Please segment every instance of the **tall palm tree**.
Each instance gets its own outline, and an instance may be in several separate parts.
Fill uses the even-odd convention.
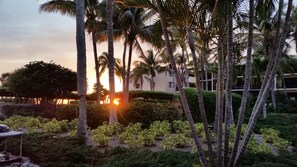
[[[134,61],[134,63],[133,63],[136,69],[136,71],[137,72],[139,72],[140,68],[143,73],[143,75],[148,76],[147,78],[150,82],[150,89],[153,90],[154,90],[155,85],[154,80],[155,75],[156,77],[156,73],[159,73],[164,71],[165,69],[166,68],[161,66],[163,61],[162,60],[158,53],[155,54],[151,49],[147,51],[145,55],[143,55],[139,56],[140,60],[138,61]]]
[[[98,68],[99,72],[98,70],[99,75],[98,82],[101,86],[101,82],[100,79],[101,77],[108,67],[109,62],[108,58],[108,54],[107,52],[103,52],[98,58]],[[120,63],[120,59],[116,58],[115,59],[115,65],[114,63],[115,69],[115,75],[120,77],[121,76],[119,71],[120,69],[119,70]],[[99,88],[96,87],[97,91],[101,92],[101,87]],[[100,94],[101,96],[101,93]]]
[[[203,151],[201,139],[198,137],[196,129],[194,125],[194,123],[187,100],[186,99],[185,93],[182,88],[182,84],[180,79],[178,70],[177,70],[173,55],[172,49],[170,43],[169,37],[167,29],[167,24],[165,19],[163,13],[162,9],[164,9],[164,5],[163,7],[162,4],[161,0],[157,0],[157,8],[161,21],[163,33],[165,40],[167,50],[170,60],[175,76],[177,80],[177,84],[180,91],[180,95],[185,114],[187,118],[190,128],[194,137],[194,140],[196,144],[201,162],[203,166],[208,166],[208,163],[206,159],[205,155]]]
[[[245,70],[245,77],[244,82],[243,93],[241,103],[239,110],[239,114],[237,123],[236,128],[236,132],[231,157],[229,162],[229,166],[231,167],[233,164],[236,156],[236,152],[237,152],[240,139],[240,134],[245,115],[249,93],[251,80],[251,67],[252,53],[253,37],[253,33],[254,13],[254,0],[250,0],[249,3],[249,13],[248,32],[248,37],[247,52]]]
[[[100,92],[99,69],[97,49],[96,40],[97,42],[96,35],[97,31],[102,31],[103,27],[99,25],[98,26],[97,19],[101,19],[100,15],[104,9],[103,7],[104,7],[103,3],[100,4],[98,0],[84,0],[85,4],[84,13],[86,17],[85,27],[87,31],[91,34],[92,40],[93,51],[95,66],[96,77],[97,91],[97,104],[100,104],[101,99],[100,98]],[[75,11],[76,3],[78,3],[74,0],[68,1],[70,0],[52,0],[50,1],[45,3],[40,6],[40,10],[42,11],[51,12],[58,12],[64,15],[68,15],[74,17],[75,17]]]
[[[79,101],[79,118],[77,130],[77,134],[78,136],[86,138],[88,136],[87,131],[87,125],[86,120],[87,122],[86,109],[86,94],[87,90],[86,67],[86,49],[85,42],[84,21],[84,1],[82,0],[77,0],[76,9],[76,37],[77,57],[77,85]]]
[[[266,76],[265,74],[264,81],[267,80],[267,82],[263,82],[259,95],[261,95],[261,97],[258,96],[257,100],[254,107],[249,121],[247,130],[243,137],[242,142],[237,153],[233,166],[237,165],[242,154],[246,149],[257,120],[258,115],[260,110],[263,106],[263,105],[266,100],[270,90],[271,84],[274,79],[282,57],[283,50],[287,36],[288,32],[288,26],[290,18],[292,6],[292,0],[289,0],[285,18],[285,20],[282,27],[282,31],[277,31],[279,32],[283,32],[278,35],[280,37],[279,41],[276,46],[277,50],[274,54],[275,55],[270,55],[276,57],[273,59],[269,59],[274,61],[270,64],[272,64],[272,68],[268,69],[266,70],[269,71]],[[279,8],[280,10],[283,8]],[[282,3],[281,0],[280,3]],[[269,64],[268,67],[269,68]]]
[[[114,54],[113,35],[113,5],[114,1],[112,0],[107,0],[106,8],[107,14],[107,22],[108,40],[108,56],[109,80],[109,93],[110,101],[113,102],[115,98],[115,88],[114,69]],[[112,103],[110,103],[109,116],[109,124],[113,124],[118,122],[117,115],[115,108],[115,105]]]
[[[124,7],[122,13],[119,17],[119,22],[121,23],[123,31],[124,44],[123,65],[124,69],[126,67],[126,63],[125,51],[128,46],[128,61],[127,68],[124,72],[125,76],[123,79],[123,82],[125,85],[123,90],[124,94],[124,98],[123,102],[127,104],[129,97],[129,88],[130,72],[132,60],[132,52],[134,48],[141,54],[139,55],[144,55],[143,51],[140,44],[139,40],[147,42],[153,44],[153,46],[159,47],[162,45],[160,41],[161,41],[161,34],[156,31],[159,23],[157,22],[147,25],[148,20],[152,18],[155,14],[155,12],[145,10],[142,8],[128,7]]]

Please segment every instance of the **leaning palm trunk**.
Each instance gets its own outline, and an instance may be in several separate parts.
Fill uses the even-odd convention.
[[[116,113],[115,106],[113,103],[113,102],[115,98],[115,90],[114,71],[114,56],[113,37],[113,23],[112,19],[113,9],[113,0],[107,0],[106,11],[107,9],[107,21],[108,39],[108,59],[109,77],[109,94],[110,100],[109,119],[109,124],[113,124],[118,122]]]
[[[283,27],[283,32],[279,41],[276,54],[275,56],[275,60],[274,62],[270,77],[269,75],[265,76],[265,78],[269,78],[267,84],[266,84],[262,94],[262,97],[260,98],[257,106],[255,105],[252,112],[251,118],[250,118],[247,130],[243,138],[242,143],[238,151],[237,155],[235,159],[234,166],[236,166],[243,152],[245,152],[248,143],[250,139],[251,135],[256,123],[259,112],[261,108],[265,102],[269,93],[271,84],[274,79],[282,57],[283,49],[287,35],[288,31],[288,25],[290,17],[292,6],[292,0],[289,0],[284,24]]]
[[[189,26],[188,28],[188,32],[189,44],[192,55],[192,58],[194,62],[195,75],[197,91],[198,103],[201,117],[204,127],[205,134],[207,143],[208,149],[210,156],[209,155],[210,160],[210,164],[211,166],[215,166],[215,159],[211,143],[210,134],[208,128],[208,122],[206,116],[203,97],[200,81],[200,78],[198,64],[197,57],[196,59],[195,46],[194,39],[191,28]]]
[[[200,160],[203,166],[207,167],[208,165],[208,161],[207,163],[206,157],[203,151],[202,142],[200,138],[198,136],[195,126],[190,110],[185,94],[184,90],[182,89],[182,85],[178,70],[177,69],[176,64],[174,60],[173,54],[170,43],[169,38],[168,32],[166,26],[167,28],[165,21],[162,11],[161,4],[161,0],[157,0],[157,8],[161,21],[162,28],[165,39],[166,46],[172,67],[175,74],[175,76],[177,80],[177,84],[180,92],[180,96],[184,111],[194,138],[194,140],[196,144]]]
[[[228,21],[227,27],[228,31],[227,36],[227,64],[226,75],[227,73],[226,80],[226,96],[225,115],[225,124],[224,143],[224,157],[223,162],[224,160],[224,166],[228,166],[228,162],[229,144],[230,135],[231,115],[233,115],[232,110],[232,86],[233,66],[233,27],[232,8],[232,3],[229,3],[227,8],[228,12],[228,17],[227,21]]]
[[[95,34],[96,33],[92,32],[92,41],[93,47],[94,57],[95,63],[96,79],[96,97],[97,105],[100,105],[101,97],[100,79],[99,68],[99,64],[97,52],[97,47],[96,43]]]
[[[243,89],[244,89],[240,107],[239,110],[239,114],[237,124],[235,137],[234,144],[231,156],[229,163],[229,167],[231,167],[234,162],[234,161],[238,147],[239,142],[240,138],[240,134],[246,110],[247,102],[249,94],[251,79],[251,65],[253,38],[253,32],[254,12],[254,0],[250,0],[249,5],[249,22],[248,29],[249,27],[248,34],[248,40],[247,53],[245,71],[245,76],[244,85]]]
[[[87,126],[86,122],[87,118],[86,113],[86,93],[87,89],[86,78],[86,47],[85,42],[84,21],[84,0],[77,0],[76,9],[76,35],[77,55],[77,85],[79,101],[79,120],[77,130],[77,136],[83,137],[86,138],[87,136]]]

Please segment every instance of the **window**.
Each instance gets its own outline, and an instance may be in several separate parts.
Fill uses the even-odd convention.
[[[169,71],[169,76],[172,77],[173,77],[173,72]]]
[[[169,87],[172,88],[174,87],[174,82],[169,82]]]

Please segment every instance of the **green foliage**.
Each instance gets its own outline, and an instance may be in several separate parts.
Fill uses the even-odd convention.
[[[65,132],[70,130],[69,125],[70,127],[68,120],[65,120],[59,121],[54,118],[54,119],[51,120],[42,125],[43,130],[48,133],[54,133],[61,132]]]
[[[141,129],[141,124],[139,123],[134,123],[136,124],[129,123],[127,127],[126,127],[124,132],[118,135],[118,137],[121,143],[128,144],[129,147],[139,147],[141,143],[141,142],[138,138],[138,134],[140,133]]]
[[[264,153],[271,153],[271,149],[266,142],[260,143],[262,144],[258,143],[255,139],[254,136],[252,136],[248,145],[248,149],[247,147],[248,152],[257,153],[261,152]]]
[[[262,134],[263,138],[266,142],[272,143],[272,145],[276,147],[278,149],[282,150],[286,150],[290,144],[290,142],[279,137],[280,132],[277,130],[270,128],[265,128],[260,130]]]
[[[96,162],[96,166],[103,166],[104,155],[97,151],[85,146],[83,141],[79,138],[73,137],[57,137],[51,134],[43,134],[37,133],[35,134],[23,135],[23,155],[30,158],[30,160],[39,165],[45,167],[50,167],[57,166],[61,167],[78,166],[85,166],[85,167],[94,165]],[[19,139],[10,138],[8,142],[8,151],[18,156],[19,150],[18,146],[19,144]]]
[[[144,129],[146,130],[142,130],[139,134],[139,139],[144,146],[151,146],[155,145],[155,141],[156,135],[155,131],[154,131],[150,129]]]
[[[102,125],[97,127],[97,128],[92,131],[94,133],[101,133],[106,135],[109,136],[116,134],[118,134],[122,129],[123,128],[122,125],[117,123],[118,124],[110,124],[112,125],[108,124],[105,120]]]
[[[162,167],[190,167],[194,164],[200,163],[199,162],[199,157],[197,154],[193,154],[179,151],[171,150],[167,150],[159,152],[153,152],[149,150],[145,149],[133,149],[117,148],[112,151],[110,155],[111,159],[109,161],[105,166],[106,167]]]
[[[94,105],[94,104],[92,105],[87,105],[87,125],[91,128],[93,129],[96,128],[105,121],[109,120],[108,119],[108,113],[107,109],[104,105],[100,105],[100,107],[97,106],[99,105]],[[55,118],[57,118],[57,120],[68,120],[70,121],[76,118],[78,118],[78,105],[61,105],[63,106],[58,106],[58,108],[55,114]]]
[[[242,167],[260,167],[270,165],[267,167],[290,167],[297,166],[297,154],[295,153],[291,154],[286,153],[280,154],[277,156],[272,154],[260,152],[256,153],[246,152],[248,153],[243,154],[243,157],[241,158],[239,166]]]
[[[171,122],[180,118],[180,114],[176,108],[170,103],[149,102],[142,100],[139,100],[131,102],[126,106],[125,106],[121,112],[119,112],[119,122],[125,125],[126,125],[131,122],[133,123],[140,122],[145,127],[149,127],[154,121],[158,121],[167,120]]]
[[[167,121],[157,121],[153,122],[150,126],[150,130],[154,133],[155,133],[155,137],[160,138],[160,137],[164,137],[165,135],[169,134],[171,129],[170,127],[170,123]]]
[[[276,91],[275,94],[276,108],[277,109],[273,110],[272,106],[269,106],[268,108],[268,112],[284,113],[288,113],[295,114],[297,113],[297,102],[293,100],[289,99],[285,93],[280,91]]]
[[[214,122],[216,106],[216,96],[215,92],[207,91],[203,91],[202,94],[203,94],[205,110],[206,112],[206,116],[209,123]],[[194,88],[185,88],[184,90],[190,107],[193,118],[195,122],[200,122],[202,121],[200,117],[199,107],[198,103],[197,90]],[[240,96],[236,94],[232,94],[233,108],[234,114],[234,118],[236,118],[238,113],[235,113],[239,108],[240,106],[241,97]]]
[[[94,140],[96,143],[97,144],[101,147],[105,147],[108,146],[109,140],[110,142],[111,137],[108,136],[102,132],[98,131],[93,131],[93,136]]]
[[[161,91],[148,91],[137,90],[133,91],[129,91],[129,97],[130,101],[137,98],[149,99],[166,100],[172,100],[177,98],[177,96],[175,94],[163,92]],[[123,96],[122,92],[119,92],[115,94],[118,98],[122,98]]]
[[[260,129],[269,128],[271,128],[279,131],[280,132],[279,137],[280,137],[291,142],[293,146],[297,146],[297,130],[296,126],[297,122],[296,118],[292,115],[287,114],[271,113],[267,115],[267,118],[259,118],[256,126],[254,132],[256,133],[260,133]]]
[[[4,124],[9,126],[11,130],[12,129],[15,130],[24,129],[30,133],[37,131],[37,129],[41,128],[42,124],[41,123],[42,118],[41,117],[37,118],[29,116],[30,117],[24,117],[16,115],[14,116],[13,116],[4,120],[5,121],[0,121],[1,124]]]
[[[188,143],[186,142],[190,140],[183,134],[170,134],[172,135],[167,135],[164,140],[163,139],[161,143],[163,148],[163,149],[167,149],[180,148],[184,148]]]
[[[2,112],[5,116],[10,117],[15,115],[26,116],[31,116],[35,117],[39,116],[43,116],[42,111],[42,107],[37,105],[24,105],[10,104],[6,104],[2,106]]]
[[[191,131],[187,122],[185,121],[179,120],[175,120],[174,122],[173,120],[172,127],[174,132],[178,133],[183,134],[188,137],[191,137]]]
[[[46,63],[42,61],[34,61],[27,64],[22,68],[16,70],[10,74],[7,80],[7,88],[17,96],[34,97],[39,97],[46,98],[43,100],[53,99],[57,97],[61,97],[66,95],[76,90],[76,73],[68,69],[54,63],[50,62],[51,63]]]

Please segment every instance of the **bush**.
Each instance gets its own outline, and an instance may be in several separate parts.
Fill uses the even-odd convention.
[[[31,105],[11,104],[7,104],[2,106],[2,112],[5,116],[10,117],[14,115],[28,116],[32,116],[36,117],[39,116],[43,116],[43,110],[41,106],[37,105]]]
[[[162,167],[189,167],[194,165],[195,164],[199,164],[199,157],[197,154],[193,154],[179,151],[171,150],[167,150],[159,152],[153,152],[149,150],[145,149],[133,149],[117,148],[113,150],[109,156],[111,157],[110,161],[104,166],[107,167]]]
[[[87,122],[88,126],[92,128],[92,129],[96,128],[103,123],[103,122],[108,120],[108,113],[107,108],[103,105],[100,106],[100,110],[98,107],[99,106],[92,104],[94,105],[87,105]],[[61,105],[63,106],[59,106],[57,110],[55,115],[56,115],[57,120],[68,120],[70,121],[76,118],[78,118],[78,109],[79,111],[78,105]]]
[[[282,114],[276,113],[271,113],[267,115],[267,118],[259,118],[254,131],[256,133],[260,133],[260,129],[269,128],[275,129],[276,130],[280,132],[279,137],[280,137],[287,140],[292,143],[293,146],[297,146],[297,133],[296,122],[295,118],[289,115]]]
[[[50,167],[57,166],[61,167],[78,166],[90,166],[96,163],[95,167],[96,166],[103,166],[103,162],[104,156],[100,152],[93,150],[88,147],[84,145],[84,141],[82,139],[74,137],[68,137],[60,138],[50,134],[32,134],[28,135],[23,135],[23,155],[30,158],[30,160],[39,165],[45,167]],[[8,151],[14,154],[14,155],[18,155],[19,151],[19,147],[15,147],[19,145],[19,139],[9,138],[8,145]]]
[[[202,92],[203,96],[205,109],[207,119],[209,123],[215,122],[214,121],[215,117],[216,105],[216,93],[214,92],[208,91],[204,91]],[[196,88],[185,88],[184,90],[190,107],[193,118],[195,122],[200,122],[202,121],[200,115],[199,107],[198,102],[197,92]],[[236,94],[232,94],[233,108],[233,112],[234,118],[237,118],[238,113],[237,112],[240,106],[241,98],[240,96]]]
[[[118,113],[119,122],[125,125],[126,125],[131,122],[131,123],[135,123],[139,122],[142,123],[143,127],[148,127],[155,121],[160,121],[167,120],[171,122],[180,118],[180,113],[171,103],[167,103],[151,102],[142,100],[139,100],[131,102],[128,105],[123,108],[121,112]]]
[[[161,91],[143,91],[137,90],[135,91],[129,91],[129,99],[130,101],[137,98],[150,99],[167,100],[172,100],[178,97],[175,94],[163,92]],[[122,99],[123,95],[122,91],[115,94],[118,98]]]
[[[274,154],[262,153],[245,153],[241,159],[240,162],[239,166],[242,167],[260,167],[269,165],[269,167],[290,167],[297,166],[297,154],[291,154],[285,153],[277,155],[279,156],[272,155]]]

